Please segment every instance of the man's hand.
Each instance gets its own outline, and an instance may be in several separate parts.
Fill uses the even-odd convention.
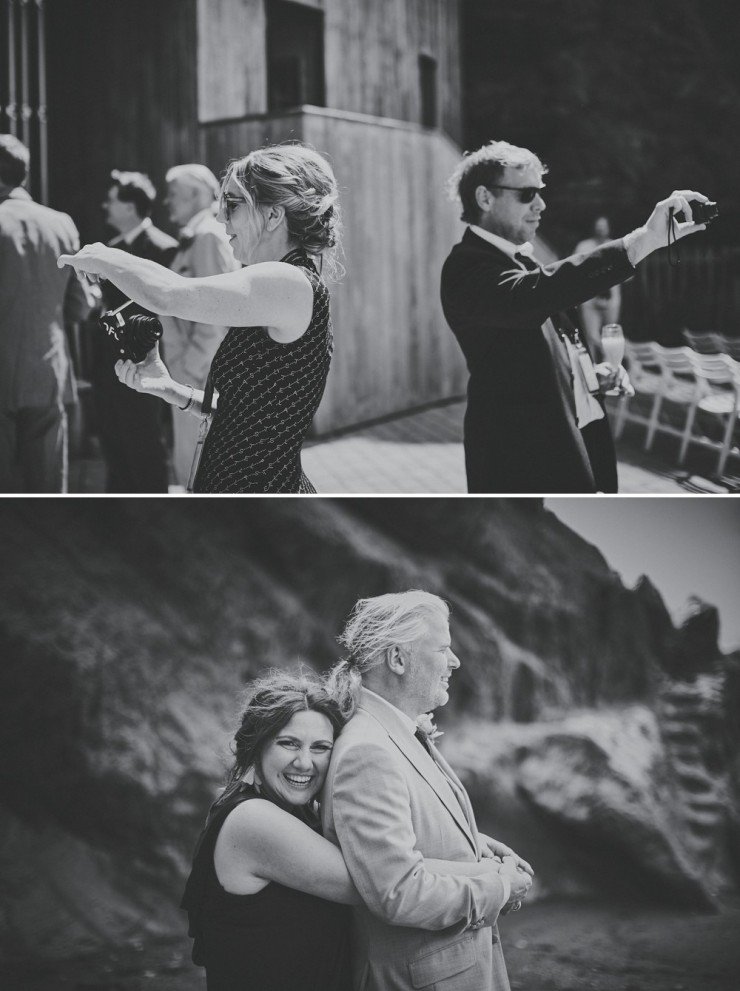
[[[533,869],[530,864],[520,857],[510,848],[504,844],[484,834],[478,834],[483,846],[482,853],[483,858],[493,857],[502,860],[507,857],[512,858],[518,867],[533,877],[534,873]]]
[[[605,361],[594,366],[599,383],[601,395],[608,393],[613,389],[620,395],[635,396],[635,391],[629,379],[627,372],[621,365],[616,368]]]
[[[511,911],[516,911],[521,907],[521,903],[528,893],[532,883],[532,879],[530,875],[518,866],[514,856],[505,856],[499,870],[500,877],[505,878],[509,881],[511,887],[508,901],[502,909],[502,914],[507,914]]]
[[[657,203],[645,225],[625,236],[625,246],[631,263],[635,265],[652,252],[669,244],[669,224],[671,229],[670,240],[678,240],[689,235],[706,229],[706,224],[693,224],[690,201],[710,202],[707,196],[693,190],[679,190],[674,192],[664,200]],[[680,223],[675,220],[676,213],[682,213],[686,219]]]

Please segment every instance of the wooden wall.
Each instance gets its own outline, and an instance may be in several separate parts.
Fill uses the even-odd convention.
[[[459,151],[444,135],[412,125],[403,126],[349,117],[309,114],[305,122],[305,139],[316,148],[325,150],[333,164],[342,193],[346,276],[332,288],[336,346],[334,365],[325,400],[315,421],[319,432],[408,409],[436,399],[464,393],[468,376],[460,350],[444,319],[439,298],[439,282],[442,262],[463,231],[456,206],[445,199],[444,182],[459,158]]]
[[[436,58],[439,127],[458,141],[461,136],[461,89],[459,55],[459,0],[296,0],[303,5],[324,10],[326,107],[418,123],[422,122],[418,57],[422,54]],[[202,123],[267,111],[265,48],[266,0],[198,0],[199,116]]]
[[[198,118],[201,123],[227,118],[238,118],[251,114],[265,112],[267,108],[266,21],[264,0],[197,0],[198,82]]]
[[[455,140],[461,140],[461,98],[459,36],[459,0],[325,0],[325,42],[327,107],[419,123],[421,115],[418,55],[425,54],[437,59],[438,102],[441,128]]]

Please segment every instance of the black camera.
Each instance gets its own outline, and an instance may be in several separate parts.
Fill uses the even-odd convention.
[[[138,363],[144,360],[162,336],[163,330],[161,323],[157,317],[151,314],[135,313],[126,316],[122,311],[133,304],[129,301],[117,309],[105,312],[100,318],[101,328],[108,334],[110,342],[119,359],[128,359]]]
[[[704,202],[696,200],[690,202],[690,207],[694,224],[709,224],[718,217],[719,212],[717,203],[712,201]],[[675,214],[675,219],[681,223],[685,220],[684,214],[681,212]]]

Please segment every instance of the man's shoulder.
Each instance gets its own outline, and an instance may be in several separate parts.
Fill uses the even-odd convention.
[[[140,233],[131,246],[132,253],[168,266],[178,247],[178,242],[172,237],[154,226],[150,226]]]
[[[10,197],[2,202],[2,211],[0,211],[0,218],[13,216],[26,218],[31,217],[38,222],[58,226],[62,225],[77,231],[76,227],[70,215],[43,204],[38,203],[29,197],[19,198]]]
[[[160,229],[153,225],[142,232],[142,236],[154,247],[162,250],[169,250],[177,248],[178,244],[176,239]]]
[[[390,737],[385,727],[370,713],[364,708],[360,707],[345,726],[335,742],[334,751],[334,758],[357,747],[365,747],[375,745],[391,749]]]
[[[6,199],[0,206],[0,236],[9,239],[17,244],[48,240],[57,248],[76,250],[79,244],[79,233],[71,217],[66,213],[38,203],[28,198],[21,199]]]
[[[464,234],[462,239],[453,246],[447,258],[447,263],[469,262],[473,259],[493,265],[504,266],[513,264],[512,259],[503,251],[495,245],[484,240],[468,229]]]

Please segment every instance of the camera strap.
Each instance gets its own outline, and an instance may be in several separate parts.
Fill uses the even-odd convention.
[[[187,492],[192,493],[200,462],[204,445],[212,420],[214,385],[210,371],[205,386],[201,407],[202,416],[197,440],[187,486]]]
[[[680,257],[674,225],[674,209],[670,207],[669,211],[667,237],[668,259],[670,267],[677,267],[680,263]]]

